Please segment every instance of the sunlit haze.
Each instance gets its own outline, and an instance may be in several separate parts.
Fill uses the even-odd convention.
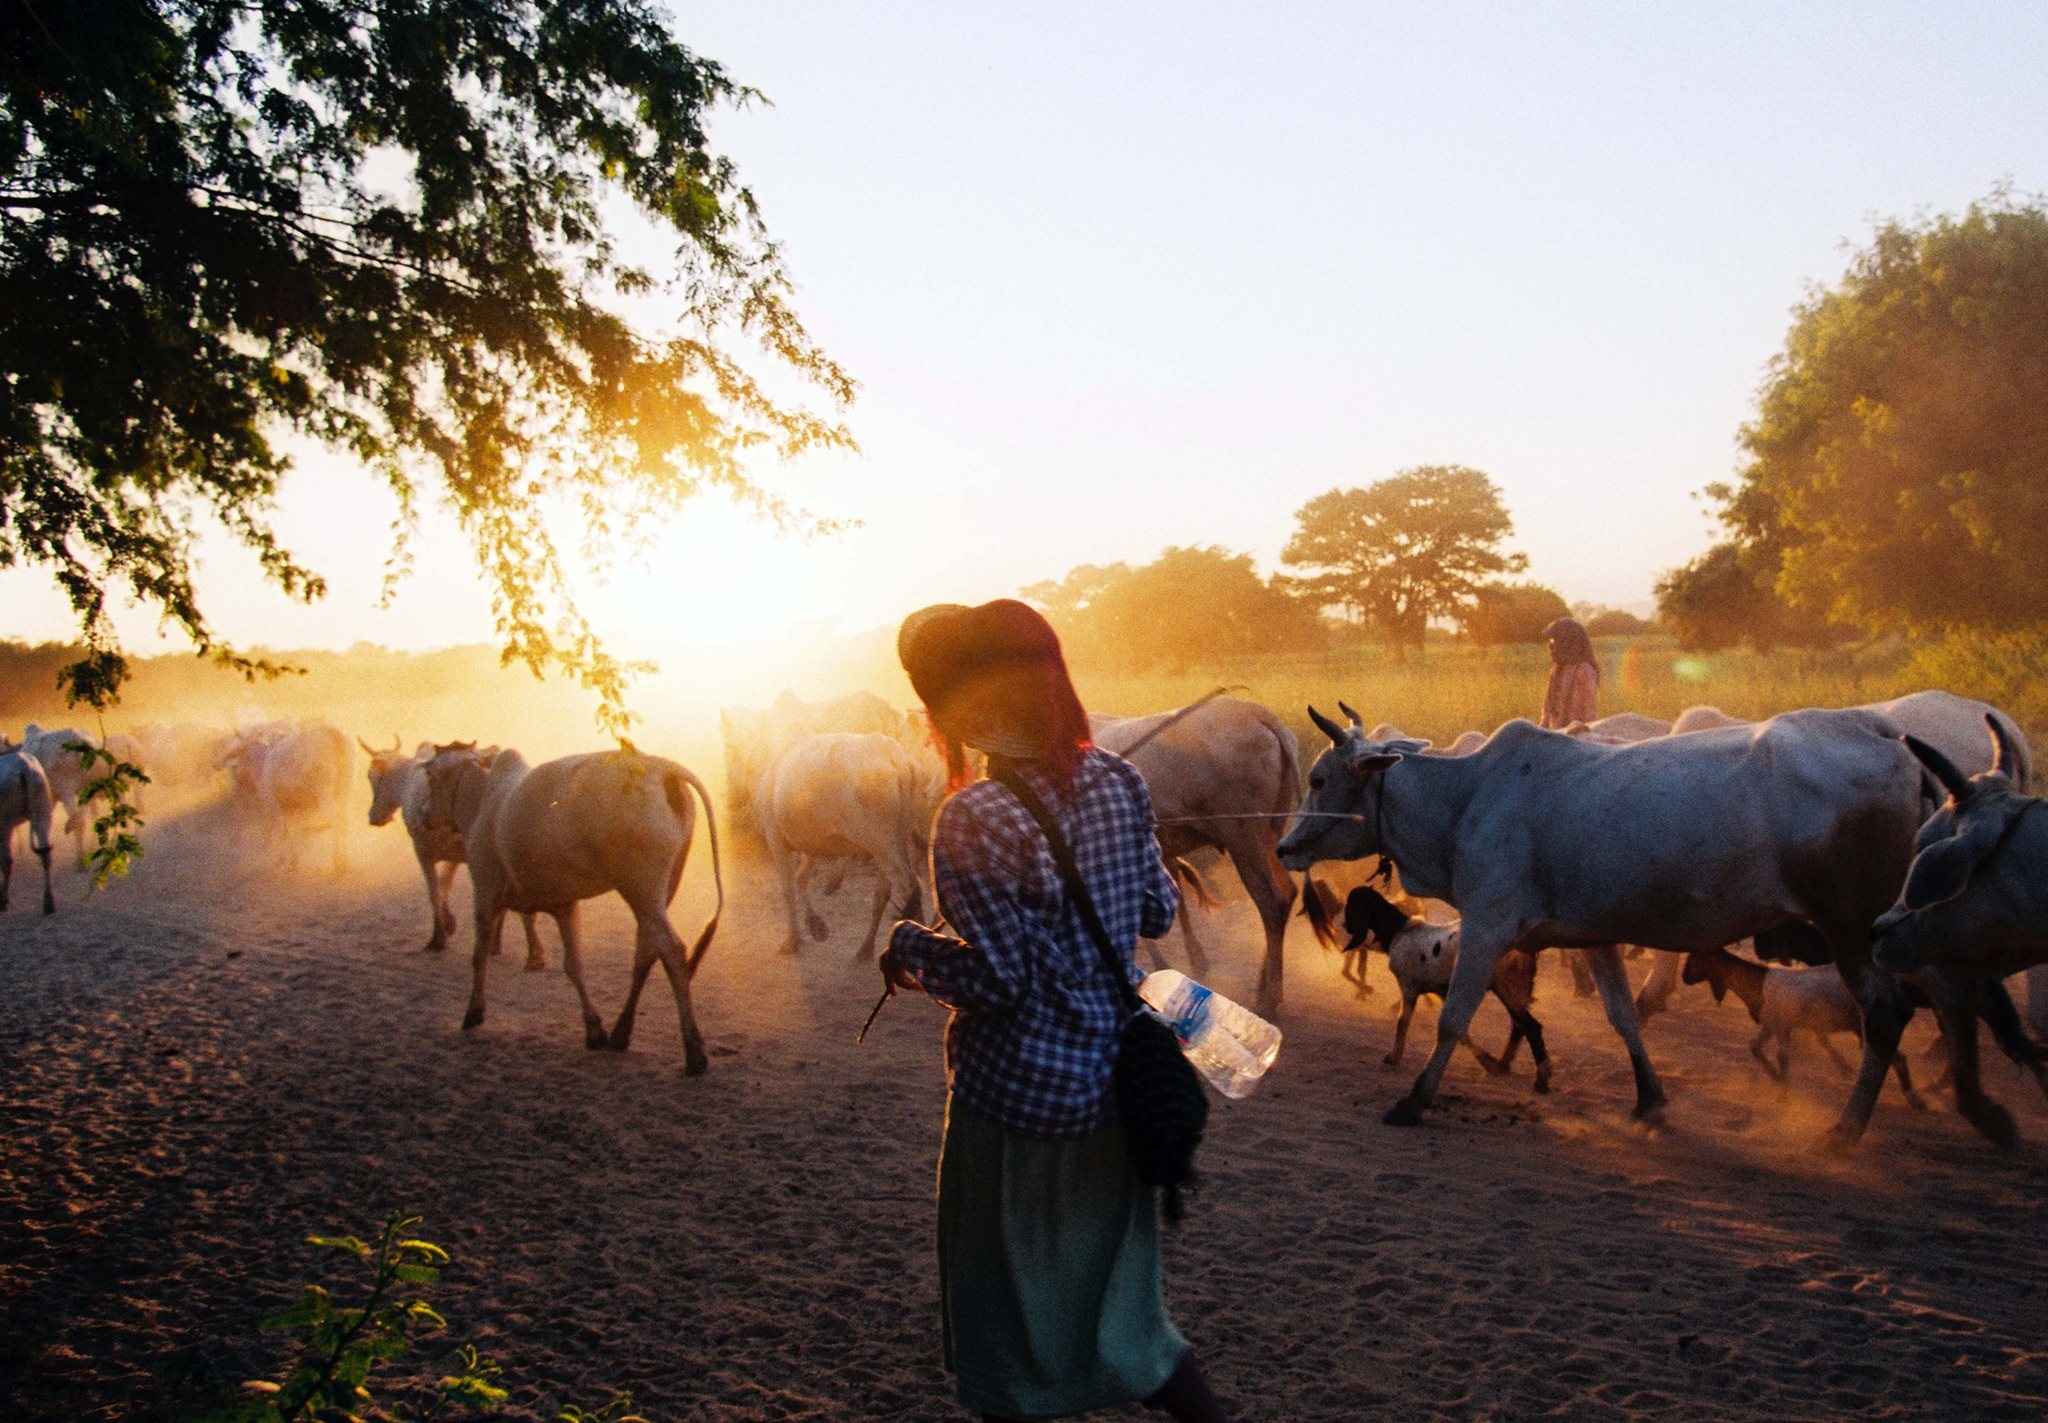
[[[630,652],[776,639],[807,623],[870,628],[923,601],[995,597],[1083,562],[1146,561],[1170,544],[1223,544],[1274,571],[1295,510],[1310,496],[1428,462],[1477,466],[1501,486],[1532,576],[1575,598],[1646,610],[1657,575],[1703,550],[1711,534],[1693,491],[1733,471],[1736,432],[1804,290],[1834,281],[1875,217],[1958,210],[2003,180],[2026,192],[2048,188],[2048,10],[2036,5],[1110,6],[795,5],[726,0],[686,8],[679,32],[774,102],[722,116],[716,128],[787,248],[806,322],[864,386],[849,419],[864,452],[755,471],[802,506],[864,526],[821,541],[782,540],[718,501],[701,503],[585,601],[597,628]],[[432,514],[412,578],[389,609],[375,606],[393,503],[369,475],[314,454],[285,487],[280,521],[292,545],[331,581],[326,601],[304,609],[261,587],[252,562],[224,542],[208,544],[202,587],[220,632],[247,645],[421,648],[490,638],[487,594],[450,519]],[[70,614],[38,572],[0,577],[11,635],[68,637]],[[137,651],[158,650],[148,616],[122,622]]]

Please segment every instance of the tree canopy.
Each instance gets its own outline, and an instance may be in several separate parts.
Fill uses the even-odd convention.
[[[1455,465],[1412,467],[1364,488],[1331,490],[1312,499],[1296,512],[1297,527],[1281,554],[1283,562],[1307,571],[1292,582],[1298,591],[1317,605],[1337,607],[1380,630],[1397,649],[1422,646],[1430,619],[1455,615],[1485,582],[1526,568],[1526,555],[1504,553],[1499,546],[1512,532],[1512,521],[1491,478],[1477,470]]]
[[[1544,628],[1557,619],[1571,616],[1571,609],[1560,594],[1545,585],[1529,582],[1501,582],[1486,583],[1475,590],[1470,603],[1460,608],[1456,615],[1461,631],[1475,643],[1488,646],[1541,642]]]
[[[1020,596],[1045,610],[1074,660],[1143,669],[1166,667],[1178,670],[1204,659],[1320,647],[1326,634],[1314,610],[1257,574],[1251,556],[1213,547],[1168,547],[1156,561],[1133,569],[1125,564],[1077,566],[1063,580],[1042,582],[1023,589]]]
[[[674,39],[645,0],[0,0],[0,565],[46,568],[71,599],[89,652],[71,673],[74,693],[102,703],[123,675],[107,599],[121,591],[157,608],[202,649],[249,667],[218,641],[192,585],[191,550],[208,520],[232,532],[287,594],[312,600],[324,586],[273,534],[270,518],[293,436],[347,453],[378,473],[397,497],[401,538],[387,573],[403,575],[404,541],[425,498],[446,501],[487,572],[505,657],[578,675],[620,726],[625,675],[575,609],[546,510],[564,504],[580,517],[586,559],[598,564],[698,493],[717,488],[782,523],[817,526],[749,474],[747,455],[851,443],[836,415],[855,390],[793,312],[784,260],[732,165],[708,146],[706,114],[755,96]],[[622,256],[615,213],[631,211],[673,250],[654,270]],[[781,393],[807,385],[830,407],[823,415]]]
[[[1737,551],[1705,571],[1725,581],[1730,559],[1812,624],[1821,619],[1866,630],[1988,629],[2041,622],[2048,607],[2048,209],[2000,190],[1962,215],[1883,223],[1834,288],[1816,292],[1800,307],[1741,440],[1747,459],[1735,485],[1711,486]],[[1698,565],[1673,575],[1682,592],[1698,593]]]

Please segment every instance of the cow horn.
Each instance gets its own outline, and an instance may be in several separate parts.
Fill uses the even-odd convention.
[[[1346,739],[1345,729],[1319,712],[1312,704],[1308,708],[1308,713],[1313,723],[1332,741],[1333,745],[1343,745]]]
[[[2012,779],[2021,763],[1999,717],[1992,713],[1986,713],[1985,720],[1990,730],[1994,746],[1993,771]]]
[[[1363,730],[1362,717],[1346,703],[1340,700],[1338,704],[1340,710],[1349,720],[1353,727]]]
[[[393,745],[389,754],[396,754],[401,750],[402,744],[402,739],[399,734],[394,733]]]
[[[1968,800],[1973,789],[1970,781],[1943,753],[1912,735],[1907,733],[1902,738],[1907,747],[1934,776],[1958,803]]]
[[[358,735],[356,739],[359,746],[366,754],[374,757],[380,754],[378,750],[365,741]]]

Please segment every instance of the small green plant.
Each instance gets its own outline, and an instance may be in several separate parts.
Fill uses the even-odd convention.
[[[79,792],[79,804],[104,804],[93,821],[94,843],[85,860],[91,867],[93,888],[104,888],[112,878],[125,876],[145,851],[138,834],[144,823],[131,791],[151,780],[142,769],[104,748],[83,740],[65,741],[64,749],[78,755],[85,776]]]
[[[262,1319],[263,1329],[297,1335],[301,1351],[282,1381],[258,1380],[243,1385],[245,1396],[224,1407],[201,1415],[193,1423],[425,1423],[461,1412],[494,1414],[509,1395],[498,1383],[503,1368],[467,1342],[455,1352],[456,1371],[433,1379],[379,1380],[374,1376],[379,1366],[405,1358],[419,1338],[446,1330],[447,1322],[420,1292],[436,1283],[450,1256],[442,1248],[413,1234],[422,1217],[392,1214],[373,1242],[350,1236],[313,1236],[307,1244],[358,1263],[365,1291],[357,1303],[344,1303],[322,1285],[306,1285],[296,1302]],[[620,1393],[595,1412],[571,1404],[557,1415],[557,1423],[648,1423],[631,1409],[630,1395]],[[380,1382],[400,1398],[380,1399],[371,1389]]]

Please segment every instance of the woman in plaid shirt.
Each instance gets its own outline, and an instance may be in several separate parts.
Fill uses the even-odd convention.
[[[1134,982],[1133,944],[1170,928],[1178,896],[1159,855],[1146,783],[1130,764],[1093,746],[1054,631],[1028,605],[1006,599],[971,609],[949,605],[912,615],[899,635],[899,654],[943,744],[956,793],[940,808],[932,843],[933,881],[948,933],[907,921],[896,924],[881,969],[892,989],[920,989],[950,1009],[945,1041],[950,1093],[939,1177],[938,1225],[944,1355],[963,1404],[990,1420],[1061,1417],[1140,1400],[1179,1419],[1218,1423],[1226,1416],[1163,1305],[1154,1195],[1134,1175],[1113,1106],[1111,1076],[1123,1010],[1097,950],[1070,907],[1044,835],[1013,793],[991,779],[967,783],[966,747],[1009,762],[1050,809],[1070,843],[1085,884]]]

